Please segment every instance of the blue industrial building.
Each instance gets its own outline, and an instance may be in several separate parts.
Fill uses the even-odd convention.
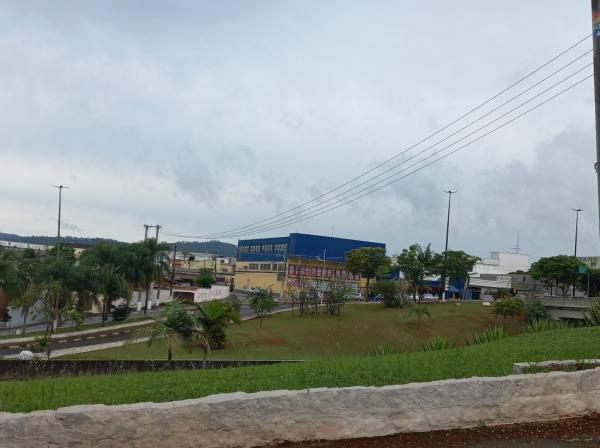
[[[310,285],[318,290],[323,291],[331,280],[346,282],[351,289],[358,291],[361,280],[360,274],[348,272],[345,266],[345,256],[348,251],[364,247],[376,247],[385,250],[385,244],[381,243],[341,238],[296,233],[292,233],[288,236],[282,237],[242,240],[238,241],[238,257],[236,267],[235,286],[242,289],[255,287],[268,289],[276,293],[289,294],[306,285]]]
[[[327,260],[345,262],[345,252],[362,247],[379,247],[385,250],[386,246],[381,243],[341,238],[297,233],[292,233],[286,237],[264,238],[260,239],[238,240],[238,261],[280,261],[286,258],[319,258],[324,256]]]

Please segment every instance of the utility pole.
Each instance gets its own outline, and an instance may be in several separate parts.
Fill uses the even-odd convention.
[[[61,236],[60,234],[61,230],[61,209],[62,193],[62,189],[69,188],[69,187],[61,185],[52,185],[53,187],[58,189],[59,191],[58,213],[58,222],[57,243],[57,260],[60,256],[60,244]]]
[[[441,285],[443,289],[442,298],[444,300],[446,299],[447,291],[446,281],[447,275],[448,244],[449,228],[450,213],[451,205],[451,196],[458,191],[453,191],[449,190],[444,192],[448,194],[448,208],[447,217],[446,236],[445,240],[444,263],[444,267],[442,276],[441,281]]]
[[[574,252],[574,256],[577,257],[577,252],[578,232],[578,219],[579,213],[584,210],[578,208],[576,209],[574,208],[571,209],[576,212],[575,234]],[[572,292],[573,298],[575,295],[575,282],[572,286]]]
[[[144,241],[147,241],[148,236],[148,232],[150,225],[144,224],[145,233],[144,234]]]
[[[171,301],[173,298],[173,288],[175,273],[175,262],[177,254],[177,245],[175,244],[173,248],[173,254],[171,262],[171,279],[170,292],[169,296]]]
[[[597,160],[594,166],[596,172],[598,188],[599,222],[599,231],[600,229],[600,0],[591,0],[592,17],[593,27],[593,54],[594,76],[595,117],[596,139],[596,156]]]

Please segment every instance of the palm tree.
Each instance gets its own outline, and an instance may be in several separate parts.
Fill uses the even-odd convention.
[[[194,303],[198,310],[196,318],[199,323],[202,327],[208,340],[211,349],[216,349],[221,348],[225,345],[226,339],[226,331],[231,322],[238,324],[240,323],[240,318],[239,311],[235,308],[233,304],[214,300],[203,306],[199,304]]]
[[[411,307],[409,311],[408,317],[409,319],[413,316],[415,316],[417,320],[417,330],[419,330],[422,317],[425,316],[431,318],[431,315],[426,305],[416,305],[412,307]]]
[[[166,305],[158,317],[151,317],[154,321],[154,325],[143,328],[134,333],[136,338],[145,336],[149,338],[147,342],[149,347],[158,339],[166,339],[168,353],[167,360],[172,361],[173,353],[176,345],[189,349],[194,345],[199,345],[203,350],[205,354],[210,350],[210,345],[205,333],[194,317],[184,309],[182,303],[177,301],[173,301]]]

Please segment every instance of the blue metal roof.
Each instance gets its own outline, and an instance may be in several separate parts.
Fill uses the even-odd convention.
[[[382,247],[385,251],[385,244],[381,243],[358,240],[324,236],[296,233],[292,233],[287,237],[268,238],[247,240],[240,240],[237,246],[254,246],[261,245],[261,249],[264,245],[277,244],[288,244],[286,256],[291,257],[314,258],[321,258],[325,255],[326,260],[345,262],[345,254],[347,251],[363,247]],[[238,259],[241,261],[279,261],[283,260],[283,253],[270,251],[264,252],[238,252]]]

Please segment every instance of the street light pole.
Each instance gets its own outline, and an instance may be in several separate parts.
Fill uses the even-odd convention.
[[[448,257],[447,253],[448,249],[449,225],[451,204],[451,196],[458,191],[453,191],[449,190],[444,192],[448,194],[448,208],[447,217],[446,236],[445,240],[444,263],[444,267],[442,276],[441,281],[441,285],[443,289],[442,297],[445,301],[447,292],[446,291],[447,265]]]
[[[574,208],[571,209],[576,212],[575,234],[574,251],[574,256],[577,257],[577,252],[578,232],[578,219],[579,213],[584,210],[578,208],[576,209]],[[572,292],[573,298],[575,295],[575,284],[573,284],[572,287]]]
[[[61,234],[60,236],[61,228],[61,211],[62,193],[62,189],[69,188],[69,187],[61,185],[52,185],[53,187],[58,189],[59,191],[58,213],[58,217],[57,246],[57,258],[61,257],[60,256],[60,242]]]

